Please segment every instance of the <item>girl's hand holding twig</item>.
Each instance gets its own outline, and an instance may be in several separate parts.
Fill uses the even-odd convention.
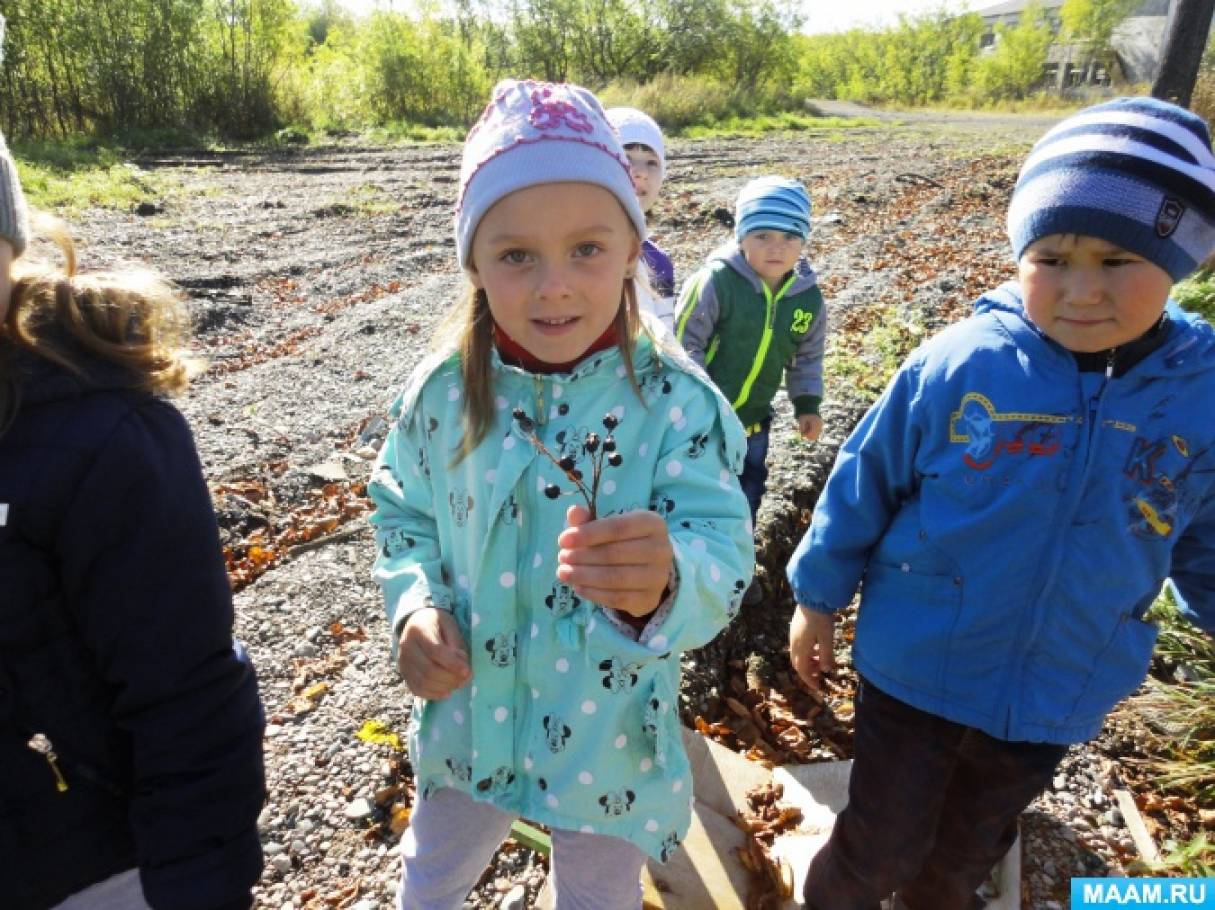
[[[793,668],[813,691],[820,692],[822,675],[834,670],[834,615],[810,610],[799,605],[795,609],[790,628],[790,657]]]
[[[587,507],[575,505],[567,511],[568,528],[559,535],[557,578],[572,587],[580,595],[601,605],[634,616],[646,616],[658,607],[668,584],[673,558],[673,552],[666,523],[662,517],[648,510],[636,510],[592,521]]]
[[[411,692],[420,697],[432,700],[442,699],[469,682],[472,676],[464,641],[454,618],[448,611],[427,606],[413,613],[404,626],[398,644],[398,669]]]

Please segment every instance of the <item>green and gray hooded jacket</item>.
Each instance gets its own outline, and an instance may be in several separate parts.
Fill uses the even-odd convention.
[[[692,358],[706,369],[749,432],[768,417],[783,371],[796,414],[817,413],[823,394],[822,365],[826,331],[825,305],[814,271],[803,256],[784,283],[774,294],[746,261],[736,241],[732,241],[711,254],[707,263],[683,287],[677,307],[676,334]]]

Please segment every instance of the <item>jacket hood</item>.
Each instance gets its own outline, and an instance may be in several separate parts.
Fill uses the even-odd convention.
[[[731,240],[710,254],[709,261],[723,261],[750,283],[757,294],[763,292],[763,280],[747,262],[737,240]],[[803,254],[798,259],[794,267],[795,280],[786,292],[786,296],[793,296],[817,285],[817,275]]]
[[[1215,369],[1215,329],[1200,316],[1184,310],[1170,298],[1165,309],[1168,335],[1164,343],[1133,368],[1138,376],[1167,375],[1173,377],[1198,373]],[[1048,357],[1062,361],[1071,360],[1070,352],[1047,337],[1030,319],[1025,311],[1020,288],[1016,282],[1008,282],[978,298],[974,304],[976,314],[993,315],[1013,338],[1017,345],[1033,356]]]
[[[81,367],[82,373],[73,372],[46,358],[6,342],[0,341],[0,364],[7,359],[13,364],[20,388],[20,406],[39,405],[75,399],[97,392],[138,389],[139,381],[130,371],[86,353],[68,343],[64,345],[73,361]]]

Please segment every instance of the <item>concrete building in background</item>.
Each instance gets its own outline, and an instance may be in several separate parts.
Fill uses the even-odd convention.
[[[1116,72],[1111,73],[1093,57],[1086,45],[1055,42],[1049,50],[1043,78],[1044,88],[1060,91],[1084,85],[1109,85],[1113,82],[1148,83],[1154,79],[1159,69],[1170,19],[1177,0],[1143,0],[1115,30],[1111,43],[1116,59]],[[998,24],[1015,26],[1030,3],[1025,0],[1009,0],[976,11],[984,20],[985,30],[982,40],[983,47],[994,49],[998,39],[995,30]],[[1060,11],[1065,0],[1039,0],[1037,6],[1044,11],[1057,36],[1061,27]]]

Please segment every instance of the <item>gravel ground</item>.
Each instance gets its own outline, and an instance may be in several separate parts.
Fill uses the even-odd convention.
[[[457,146],[374,148],[346,145],[277,153],[182,153],[142,156],[136,165],[175,173],[183,191],[143,207],[152,214],[97,212],[78,220],[86,264],[141,260],[166,272],[188,291],[198,324],[198,348],[212,363],[182,406],[193,426],[233,557],[238,629],[257,663],[269,720],[266,743],[271,796],[260,822],[268,860],[257,905],[276,910],[390,907],[398,866],[395,835],[409,800],[409,765],[391,745],[358,738],[368,720],[403,732],[409,709],[393,670],[378,592],[368,578],[374,548],[359,499],[388,405],[421,355],[458,285],[449,215],[458,173]],[[668,180],[653,225],[683,278],[728,234],[722,218],[745,179],[772,170],[799,177],[810,187],[816,212],[811,254],[831,305],[832,355],[877,358],[866,337],[890,311],[911,315],[929,331],[960,316],[977,293],[1011,275],[1001,223],[1018,160],[1046,124],[1013,117],[938,121],[922,117],[853,130],[751,139],[671,142]],[[863,389],[829,387],[824,439],[814,446],[795,442],[787,401],[781,401],[773,436],[771,488],[756,537],[766,598],[708,647],[685,657],[684,714],[716,719],[728,670],[760,656],[778,681],[789,666],[783,651],[792,605],[782,573],[841,441],[865,410]],[[1064,907],[1071,874],[1118,874],[1134,851],[1112,796],[1120,750],[1104,740],[1072,750],[1054,786],[1025,815],[1024,908]],[[509,844],[499,852],[468,907],[528,907],[547,873],[542,857]],[[846,669],[821,728],[847,753],[849,675]],[[815,758],[840,754],[816,742]]]

